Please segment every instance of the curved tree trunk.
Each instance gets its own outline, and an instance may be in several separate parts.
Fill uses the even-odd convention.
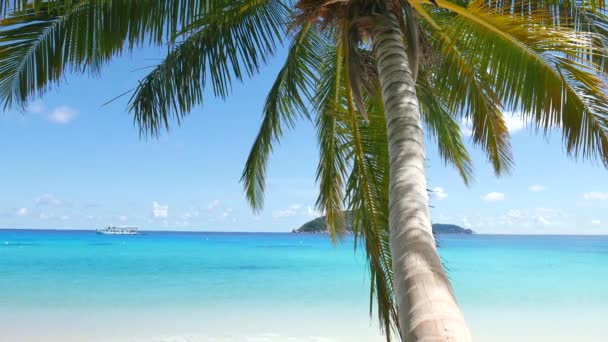
[[[461,342],[472,341],[467,326],[456,300],[450,283],[443,269],[436,247],[431,226],[426,181],[424,144],[419,105],[400,29],[394,16],[390,14],[385,23],[379,23],[373,32],[373,48],[376,58],[386,115],[390,164],[389,222],[390,232],[390,249],[392,258],[394,277],[394,284],[402,339],[407,342],[436,342],[440,341]]]

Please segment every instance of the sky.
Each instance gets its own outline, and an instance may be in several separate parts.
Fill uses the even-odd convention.
[[[175,123],[170,131],[157,139],[142,139],[127,108],[129,94],[105,105],[109,100],[135,87],[138,81],[164,54],[163,49],[147,48],[116,59],[98,75],[68,74],[59,86],[55,86],[43,96],[32,101],[26,110],[12,110],[0,115],[0,228],[68,229],[94,229],[112,225],[139,225],[143,230],[242,231],[287,232],[320,214],[313,209],[317,194],[315,174],[318,155],[314,126],[302,119],[294,130],[288,130],[270,160],[264,209],[257,215],[248,207],[239,178],[248,153],[261,122],[264,99],[282,63],[286,51],[280,51],[256,77],[243,83],[234,83],[231,94],[226,100],[216,99],[209,92],[202,106],[195,108],[179,127]],[[497,178],[480,150],[470,145],[475,167],[475,179],[469,187],[464,185],[455,169],[444,165],[438,156],[435,142],[427,138],[428,186],[435,191],[431,195],[433,222],[458,224],[482,233],[501,234],[608,234],[608,172],[598,162],[574,160],[565,154],[560,134],[538,135],[515,115],[507,117],[516,165],[511,174]],[[470,134],[467,122],[462,122],[463,134]]]

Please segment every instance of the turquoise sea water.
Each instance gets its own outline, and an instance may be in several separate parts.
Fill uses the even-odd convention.
[[[374,322],[368,317],[368,286],[364,256],[353,250],[352,238],[337,246],[332,246],[325,235],[150,232],[140,236],[105,236],[86,231],[46,231],[0,230],[0,341],[365,341],[382,341]],[[444,236],[440,237],[440,251],[476,341],[608,341],[608,237],[546,236]]]

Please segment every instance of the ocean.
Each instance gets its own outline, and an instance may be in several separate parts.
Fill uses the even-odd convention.
[[[234,233],[149,232],[135,236],[105,236],[86,231],[0,230],[0,342],[62,341],[177,342],[214,341],[383,342],[375,320],[369,316],[369,286],[364,255],[361,250],[354,251],[352,237],[334,246],[325,235]],[[441,235],[440,251],[475,341],[536,341],[608,341],[608,237],[583,236]]]

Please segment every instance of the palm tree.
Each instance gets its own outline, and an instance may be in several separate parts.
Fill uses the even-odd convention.
[[[426,183],[423,126],[437,139],[440,155],[458,170],[466,183],[471,179],[472,164],[460,134],[458,120],[469,119],[473,125],[472,141],[485,151],[497,174],[507,172],[512,165],[509,137],[502,110],[518,111],[523,118],[543,132],[561,128],[566,151],[574,157],[596,158],[608,167],[607,32],[606,4],[601,0],[482,0],[138,0],[0,0],[0,93],[6,109],[16,106],[24,107],[31,98],[41,95],[53,84],[59,81],[67,70],[97,73],[110,58],[143,45],[169,45],[167,56],[133,90],[128,107],[142,133],[156,136],[174,120],[178,123],[211,91],[214,96],[227,98],[231,84],[256,74],[282,43],[290,42],[286,59],[266,100],[263,122],[242,175],[247,197],[255,211],[262,208],[267,159],[286,127],[292,127],[300,117],[315,120],[321,154],[317,174],[320,187],[317,207],[325,212],[332,237],[337,240],[344,231],[342,212],[345,207],[354,212],[356,237],[366,250],[371,274],[370,297],[389,341],[394,329],[404,341],[471,341],[470,334],[438,255],[431,229]]]

